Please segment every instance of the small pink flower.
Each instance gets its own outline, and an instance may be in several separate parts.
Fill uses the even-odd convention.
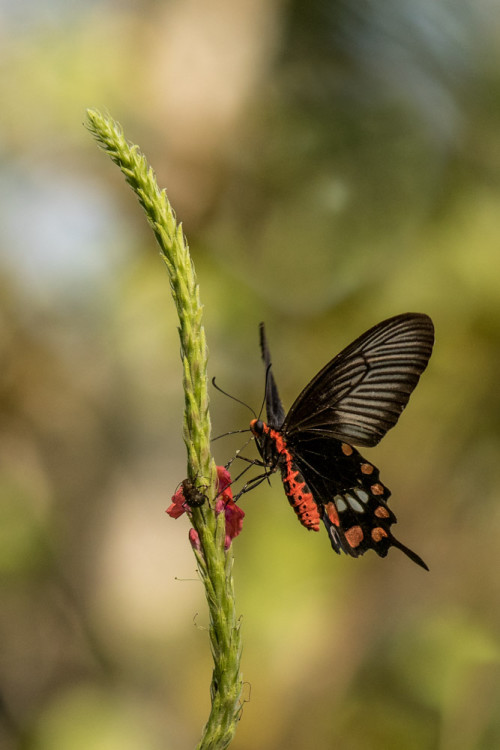
[[[189,531],[189,540],[191,544],[191,546],[195,549],[200,550],[201,548],[198,532],[194,529],[192,527]]]
[[[171,505],[167,508],[166,513],[170,515],[173,518],[177,518],[181,516],[186,510],[187,505],[184,496],[183,491],[182,484],[172,497],[172,501]]]
[[[225,512],[225,526],[226,532],[225,545],[225,549],[228,549],[232,541],[232,539],[239,535],[242,529],[243,519],[245,515],[244,511],[231,499],[225,502],[221,497],[216,504],[216,513]]]
[[[242,529],[242,525],[245,514],[243,510],[234,502],[231,487],[231,478],[230,474],[224,466],[217,466],[218,484],[218,495],[215,508],[215,512],[218,514],[224,511],[225,515],[225,525],[226,529],[225,548],[227,550],[231,544],[233,538],[239,535]],[[178,518],[185,512],[191,512],[183,493],[182,484],[173,496],[171,505],[167,508],[166,513],[173,518]],[[189,539],[192,546],[197,549],[200,549],[200,541],[197,533],[194,529],[190,529],[189,534]]]
[[[221,466],[217,466],[218,484],[218,489],[219,493],[228,500],[232,500],[231,477],[229,471],[225,467]]]

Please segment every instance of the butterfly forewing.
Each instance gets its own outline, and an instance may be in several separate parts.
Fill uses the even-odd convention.
[[[262,322],[259,329],[260,335],[261,355],[266,367],[266,391],[265,395],[266,401],[266,411],[268,424],[272,427],[277,429],[281,427],[285,419],[285,413],[283,405],[280,398],[276,382],[271,367],[271,357],[265,334],[265,328]]]
[[[380,323],[362,335],[328,363],[299,395],[286,417],[282,430],[289,443],[297,446],[310,439],[321,436],[364,446],[375,446],[388,430],[395,425],[431,355],[434,338],[433,323],[427,315],[409,313],[394,317]]]

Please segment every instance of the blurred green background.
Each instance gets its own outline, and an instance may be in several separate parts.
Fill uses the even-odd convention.
[[[196,576],[186,517],[174,522],[163,513],[186,471],[181,429],[183,399],[176,321],[166,273],[141,210],[118,172],[82,126],[87,106],[108,111],[124,125],[127,137],[140,144],[168,193],[190,241],[205,307],[211,370],[222,387],[259,409],[265,377],[258,350],[258,322],[266,321],[278,381],[286,407],[318,369],[352,339],[383,318],[405,311],[426,311],[436,324],[436,351],[402,420],[377,448],[364,452],[391,490],[399,538],[426,559],[427,574],[394,549],[384,561],[371,552],[359,560],[333,555],[326,534],[306,533],[287,504],[279,478],[244,498],[245,525],[234,545],[237,604],[243,619],[245,702],[234,750],[293,750],[311,747],[347,750],[493,750],[500,747],[500,506],[498,489],[500,437],[500,5],[486,0],[388,0],[281,2],[258,1],[82,2],[7,0],[0,4],[0,235],[0,577],[0,747],[4,750],[180,750],[194,746],[208,713],[211,666],[204,595]],[[249,412],[212,390],[213,434],[248,426]],[[216,459],[223,464],[242,443],[242,437],[215,442]]]

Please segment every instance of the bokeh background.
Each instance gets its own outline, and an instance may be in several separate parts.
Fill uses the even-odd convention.
[[[428,562],[427,574],[398,552],[356,560],[334,556],[325,534],[306,533],[288,506],[278,477],[244,498],[245,528],[234,544],[237,605],[243,619],[245,702],[234,750],[293,750],[311,747],[347,750],[494,750],[500,747],[500,385],[500,5],[490,0],[311,0],[232,0],[141,2],[3,0],[0,4],[0,348],[0,746],[6,750],[179,750],[195,746],[208,712],[211,668],[205,603],[188,540],[187,518],[174,521],[163,513],[186,470],[181,428],[183,398],[176,321],[166,273],[143,215],[117,169],[95,145],[82,124],[87,106],[109,111],[146,154],[168,192],[190,242],[201,288],[210,354],[210,372],[225,389],[259,409],[265,377],[258,350],[258,321],[266,320],[281,397],[288,406],[308,380],[344,345],[381,319],[405,311],[427,311],[436,324],[436,352],[399,424],[367,457],[379,466],[399,520],[397,535]],[[212,390],[213,434],[247,427],[248,411]],[[241,436],[214,443],[216,459],[223,464],[242,443]]]

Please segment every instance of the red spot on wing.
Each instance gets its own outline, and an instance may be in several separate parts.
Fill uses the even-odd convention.
[[[353,449],[350,445],[346,443],[342,443],[341,445],[341,449],[344,454],[344,455],[348,456],[352,455],[353,451]]]
[[[386,518],[390,517],[390,513],[388,509],[381,505],[375,509],[374,514],[376,516],[379,518]]]
[[[333,502],[326,503],[325,509],[327,513],[329,519],[337,528],[340,524],[337,510]]]
[[[379,542],[384,538],[388,537],[388,533],[382,528],[380,527],[376,527],[372,529],[371,534],[372,538],[375,542]]]
[[[349,545],[353,548],[355,548],[359,546],[363,540],[364,536],[361,526],[356,525],[344,532],[345,537]]]
[[[372,494],[376,495],[380,495],[384,494],[384,488],[382,484],[378,483],[375,484],[370,487]]]
[[[374,467],[370,464],[366,463],[362,463],[361,466],[361,472],[364,474],[369,474],[373,473],[374,469]]]

